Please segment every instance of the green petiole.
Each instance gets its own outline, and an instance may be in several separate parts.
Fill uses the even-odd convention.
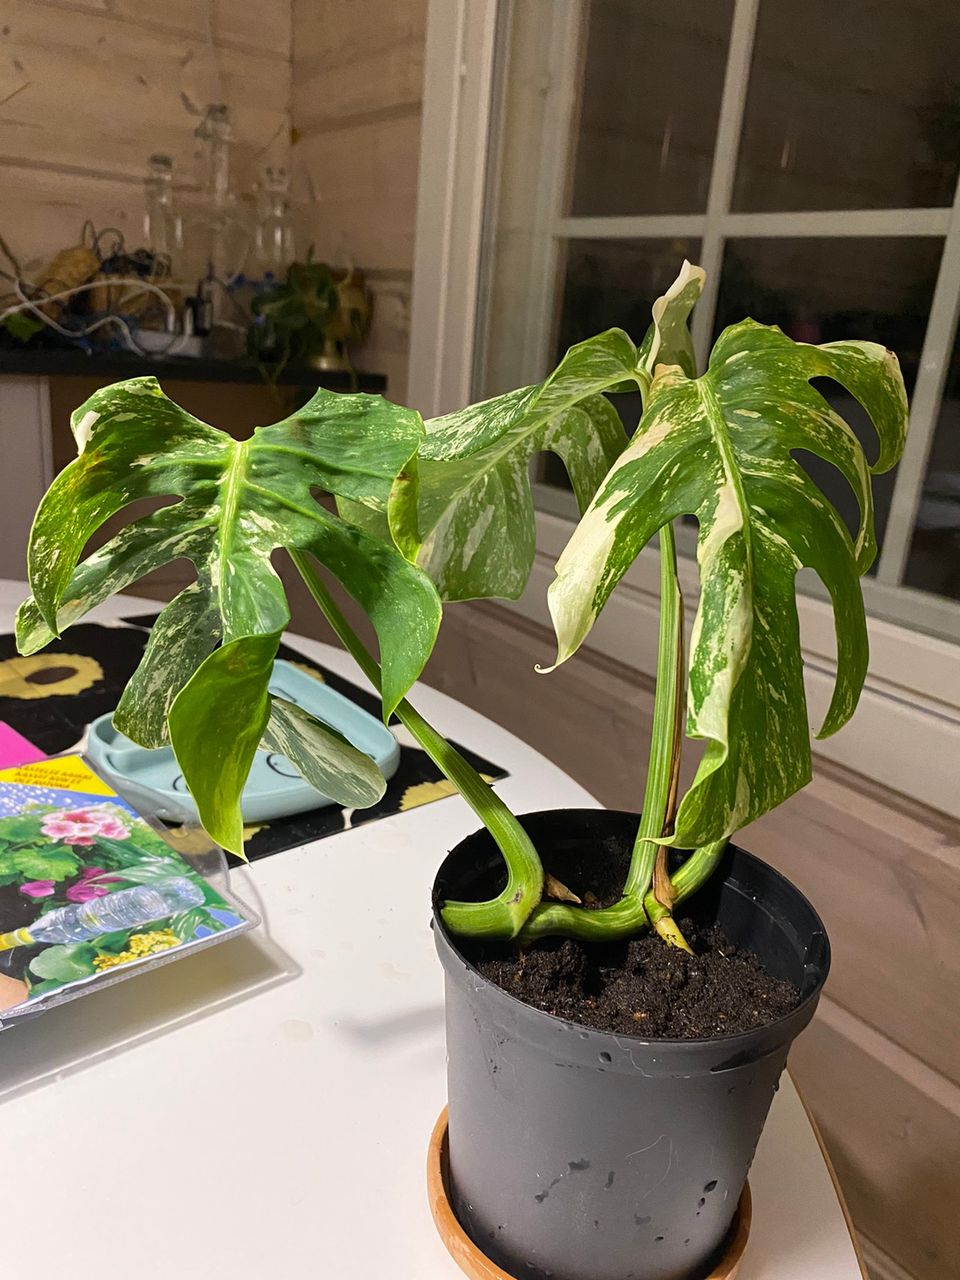
[[[499,896],[483,903],[447,901],[440,914],[451,932],[493,939],[514,939],[542,896],[543,870],[537,851],[515,816],[467,760],[416,711],[405,698],[397,706],[395,714],[439,769],[454,785],[490,833],[505,859],[508,881]],[[380,690],[380,668],[339,608],[306,552],[290,549],[290,555],[313,598],[342,643],[374,687]]]
[[[668,524],[660,532],[661,594],[657,676],[649,762],[641,817],[621,901],[594,911],[564,903],[543,902],[535,908],[522,930],[521,941],[527,943],[548,935],[563,935],[587,941],[612,941],[630,938],[649,923],[676,945],[685,945],[671,935],[680,931],[667,923],[671,911],[650,892],[659,850],[664,847],[656,843],[672,817],[670,810],[675,793],[682,727],[683,687],[683,603],[677,575],[676,547],[672,527]],[[698,859],[703,851],[697,851],[687,862]]]

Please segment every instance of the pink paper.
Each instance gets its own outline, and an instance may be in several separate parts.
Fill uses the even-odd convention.
[[[38,762],[48,758],[44,752],[4,722],[0,721],[0,770],[24,764]]]

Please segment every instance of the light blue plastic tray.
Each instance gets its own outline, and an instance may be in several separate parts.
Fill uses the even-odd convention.
[[[140,812],[175,822],[198,821],[198,815],[171,748],[143,749],[113,727],[109,713],[96,719],[89,727],[87,754],[96,770]],[[400,759],[400,747],[388,728],[349,699],[285,660],[276,660],[269,687],[270,692],[304,708],[373,759],[388,780],[396,770]],[[242,795],[242,816],[246,823],[263,822],[329,805],[335,802],[305,782],[285,756],[259,749]]]

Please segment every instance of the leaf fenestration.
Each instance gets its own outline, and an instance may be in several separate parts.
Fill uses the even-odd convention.
[[[906,395],[895,356],[868,342],[795,343],[779,330],[747,321],[723,331],[702,378],[689,378],[677,364],[656,366],[644,414],[633,440],[610,471],[558,562],[549,598],[561,663],[581,645],[610,594],[639,552],[666,522],[689,513],[699,522],[697,555],[701,588],[689,659],[687,735],[708,742],[694,781],[680,805],[672,843],[692,848],[722,838],[776,805],[809,781],[811,764],[794,579],[801,566],[813,567],[832,595],[837,633],[838,663],[833,699],[819,734],[835,733],[853,714],[866,672],[868,647],[859,577],[869,566],[876,552],[870,475],[892,467],[902,451],[907,417]],[[860,504],[859,529],[852,540],[840,516],[793,458],[794,450],[806,450],[834,464],[848,480]],[[871,467],[851,428],[810,383],[823,376],[840,384],[866,408],[879,438],[879,454]]]
[[[416,484],[397,482],[409,476],[424,429],[418,414],[373,396],[318,392],[301,410],[241,442],[193,417],[165,396],[154,378],[136,378],[101,389],[71,419],[80,454],[55,480],[36,514],[28,556],[32,598],[21,607],[16,628],[21,652],[34,652],[104,599],[173,559],[185,557],[194,563],[197,579],[160,613],[147,651],[117,710],[117,726],[144,746],[158,747],[170,737],[208,832],[239,853],[239,792],[269,717],[267,686],[277,645],[290,617],[285,592],[270,559],[275,549],[309,552],[339,580],[372,620],[380,643],[384,712],[387,717],[422,670],[439,627],[440,603],[432,583],[398,549],[337,518],[313,497],[315,490],[333,493],[384,515],[404,536],[407,552],[414,550]],[[177,502],[134,522],[81,562],[87,540],[110,517],[140,498],[178,498]],[[238,677],[236,700],[223,693],[227,671]]]

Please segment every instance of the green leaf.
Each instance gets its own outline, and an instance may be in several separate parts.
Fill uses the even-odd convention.
[[[158,846],[169,854],[169,846],[144,823],[138,822],[133,826],[132,839],[114,840],[101,835],[97,837],[96,863],[111,871],[125,870],[130,865],[139,865],[153,856],[151,851]]]
[[[198,906],[174,916],[164,924],[173,931],[181,942],[193,940],[198,926],[205,925],[215,932],[222,931],[225,926],[214,917],[209,914],[205,907]]]
[[[132,884],[147,884],[184,874],[183,861],[178,856],[172,855],[168,858],[157,858],[145,863],[118,868],[118,876],[125,882]]]
[[[97,937],[95,949],[97,953],[119,954],[127,949],[130,936],[130,929],[125,929],[110,932]],[[158,922],[165,926],[166,922]],[[145,929],[149,926],[143,926],[141,930]]]
[[[170,740],[178,762],[195,801],[202,826],[215,841],[233,853],[243,856],[243,821],[241,811],[241,793],[270,715],[270,698],[267,689],[279,640],[279,633],[226,643],[208,657],[178,694],[169,711]]]
[[[528,464],[535,453],[548,450],[562,458],[581,510],[586,507],[607,470],[627,442],[617,411],[600,392],[637,379],[637,350],[624,332],[614,329],[570,348],[555,371],[544,381],[426,422],[427,435],[419,454],[419,524],[423,542],[418,561],[435,582],[443,600],[496,597],[515,599],[523,593],[535,554],[535,526]],[[380,537],[386,536],[383,518],[356,509],[353,504],[340,504],[344,515]]]
[[[801,566],[813,567],[832,594],[837,634],[838,666],[833,699],[820,733],[833,733],[853,715],[869,656],[859,577],[870,566],[876,550],[869,474],[891,468],[902,451],[908,409],[897,358],[876,343],[840,342],[817,347],[792,341],[779,330],[744,321],[721,334],[704,377],[689,379],[678,366],[658,367],[637,433],[604,482],[560,558],[548,598],[558,638],[558,663],[580,646],[613,589],[643,547],[666,522],[687,513],[697,516],[701,593],[689,658],[687,735],[708,742],[694,781],[681,804],[672,843],[690,848],[720,839],[783,801],[810,778],[810,751],[794,580]],[[857,495],[862,516],[854,541],[838,514],[794,460],[792,450],[810,451],[839,468]],[[877,461],[870,467],[852,430],[809,383],[819,377],[832,378],[857,398],[871,417],[880,445]]]
[[[312,716],[302,708],[284,699],[273,697],[269,721],[263,739],[263,745],[288,757],[306,780],[313,786],[340,804],[355,808],[367,807],[377,802],[386,791],[386,781],[371,758],[351,744],[344,736]]]
[[[61,881],[75,874],[80,864],[80,858],[69,849],[46,842],[42,845],[0,849],[0,875],[16,879]]]
[[[45,839],[41,834],[42,815],[33,813],[16,815],[6,818],[0,819],[0,838],[5,842],[35,841]]]
[[[54,980],[34,981],[28,968],[22,979],[27,983],[31,997],[35,997],[43,995],[55,990],[59,989],[62,984]]]
[[[59,983],[65,983],[89,976],[95,972],[93,961],[96,952],[94,947],[88,944],[53,945],[42,951],[30,961],[29,968],[37,977]]]
[[[51,880],[57,882],[64,880],[75,874],[79,868],[80,860],[74,853],[63,847],[44,849],[20,849],[13,854],[13,860],[17,870],[21,876],[29,880]]]
[[[416,470],[413,461],[424,430],[418,414],[373,396],[320,392],[298,412],[240,442],[196,419],[164,396],[154,378],[137,378],[100,390],[71,417],[80,455],[56,479],[38,509],[28,555],[33,598],[21,606],[16,631],[21,652],[34,652],[99,602],[173,559],[188,558],[196,568],[196,581],[162,610],[143,658],[116,711],[116,726],[145,747],[163,746],[175,706],[179,738],[173,742],[190,789],[220,830],[235,840],[239,793],[268,714],[266,687],[276,646],[290,616],[284,590],[270,557],[278,547],[310,553],[338,579],[371,619],[380,643],[385,718],[418,676],[432,648],[440,619],[440,602],[430,580],[394,547],[341,520],[314,500],[314,491],[327,491],[387,517],[408,555],[415,553]],[[180,498],[127,527],[78,565],[85,544],[106,519],[140,498]],[[226,691],[232,678],[237,679],[237,697]],[[227,657],[215,658],[221,644],[230,650]]]

